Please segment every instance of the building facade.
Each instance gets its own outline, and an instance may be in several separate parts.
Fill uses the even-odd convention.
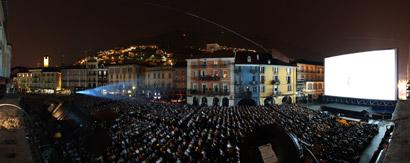
[[[27,71],[28,72],[18,72],[16,78],[16,84],[15,88],[20,92],[24,92],[31,91],[32,78],[32,74],[31,73]]]
[[[66,66],[68,67],[63,67],[61,68],[62,82],[62,88],[71,90],[72,91],[77,91],[86,89],[88,85],[87,80],[87,71],[85,67],[86,66]]]
[[[261,65],[261,82],[259,102],[260,105],[282,104],[285,103],[296,103],[296,84],[297,86],[296,77],[297,72],[296,70],[296,66],[291,65],[283,63],[278,63],[272,62],[271,64]]]
[[[173,68],[170,66],[159,66],[155,67],[145,67],[144,82],[144,88],[142,92],[146,97],[151,98],[168,98],[169,91],[173,89]]]
[[[105,68],[105,66],[99,62],[97,57],[88,57],[86,60],[87,77],[87,88],[93,88],[103,86],[107,84],[108,83],[108,79],[107,68]]]
[[[315,100],[322,96],[324,92],[324,68],[323,64],[324,63],[299,60],[294,63],[297,65],[297,90],[298,98],[301,99],[311,100]]]
[[[58,69],[54,68],[32,68],[34,69],[29,69],[29,71],[27,72],[23,72],[17,73],[17,86],[19,91],[27,92],[46,93],[53,93],[57,91],[60,91],[62,87],[62,77],[61,73]]]
[[[292,103],[296,102],[296,66],[275,59],[269,54],[265,53],[245,52],[236,52],[235,71],[235,105],[267,105],[287,103]]]
[[[187,73],[187,69],[186,62],[177,62],[172,68],[172,89],[168,93],[172,102],[186,102],[186,97],[187,79],[186,81]]]
[[[141,66],[133,64],[123,64],[121,65],[113,65],[107,66],[108,72],[108,82],[116,92],[116,93],[121,94],[134,94],[138,91],[142,89],[143,83],[143,69]]]
[[[218,51],[214,52],[205,52],[193,58],[187,59],[187,103],[193,105],[218,106],[232,106],[235,104],[234,89],[234,64],[235,60],[233,52],[225,51]]]
[[[9,45],[7,40],[6,33],[6,26],[7,10],[6,12],[7,6],[7,1],[3,1],[5,2],[0,3],[0,93],[2,94],[6,93],[9,81],[11,67],[11,63],[12,53],[11,55],[12,48],[10,44]]]

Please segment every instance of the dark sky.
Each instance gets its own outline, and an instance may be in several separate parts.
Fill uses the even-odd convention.
[[[321,61],[324,57],[351,52],[376,49],[399,48],[400,78],[406,77],[404,69],[408,54],[410,38],[410,10],[408,10],[409,2],[378,1],[338,0],[321,0],[298,2],[287,0],[242,1],[224,0],[184,0],[174,1],[164,0],[151,2],[174,7],[197,14],[215,21],[245,35],[268,48],[276,48],[295,58],[302,58]],[[216,32],[221,30],[216,27],[178,13],[142,4],[142,1],[102,0],[55,0],[27,1],[18,0],[9,2],[8,33],[9,42],[13,45],[13,66],[34,66],[41,61],[41,56],[50,55],[53,60],[53,65],[59,65],[64,59],[64,63],[71,63],[84,54],[86,50],[95,51],[112,47],[141,38],[150,37],[171,31],[188,29],[195,32]],[[238,45],[243,45],[243,40],[238,39]]]

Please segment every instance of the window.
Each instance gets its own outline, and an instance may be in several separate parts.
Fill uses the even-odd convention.
[[[264,83],[265,81],[265,76],[261,76],[261,83]]]
[[[223,71],[223,78],[227,78],[228,76],[226,75],[228,75],[227,71]]]
[[[261,90],[262,93],[265,93],[265,85],[262,85]]]
[[[289,75],[291,74],[291,68],[289,66],[287,69],[286,67],[287,75]]]
[[[275,77],[274,75],[274,80],[277,81],[279,81],[279,77],[276,75]]]
[[[202,89],[203,93],[205,93],[207,89],[206,84],[202,84]]]
[[[291,85],[288,85],[288,92],[291,92],[292,90],[292,89]]]
[[[219,75],[219,71],[217,70],[214,71],[214,76],[218,77]]]
[[[196,77],[197,77],[197,75],[196,71],[193,71],[193,76]]]
[[[197,84],[195,82],[193,85],[193,90],[197,90]]]
[[[287,84],[290,84],[291,82],[291,77],[289,76],[287,76]]]
[[[278,74],[278,67],[274,67],[273,68],[272,67],[274,74]]]
[[[228,92],[229,91],[228,86],[227,84],[223,84],[223,90],[224,92]]]
[[[219,91],[218,86],[219,85],[215,84],[213,85],[214,89],[214,92],[218,92]]]
[[[308,85],[308,90],[312,90],[312,84],[310,82]]]
[[[201,75],[203,77],[207,76],[206,75],[206,71],[204,70],[202,70]]]
[[[266,72],[265,71],[265,67],[260,67],[261,74],[262,73]]]
[[[250,63],[251,61],[251,56],[248,56],[247,58],[247,62]]]

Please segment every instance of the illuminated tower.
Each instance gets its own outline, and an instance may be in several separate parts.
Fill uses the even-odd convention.
[[[50,60],[50,56],[44,56],[43,59],[43,67],[49,67]]]

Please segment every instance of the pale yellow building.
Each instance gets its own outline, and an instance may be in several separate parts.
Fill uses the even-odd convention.
[[[272,104],[280,104],[287,100],[292,100],[289,102],[296,103],[296,67],[291,65],[275,65],[267,64],[265,65],[260,65],[260,80],[261,78],[260,85],[260,95],[259,102],[261,105]]]

